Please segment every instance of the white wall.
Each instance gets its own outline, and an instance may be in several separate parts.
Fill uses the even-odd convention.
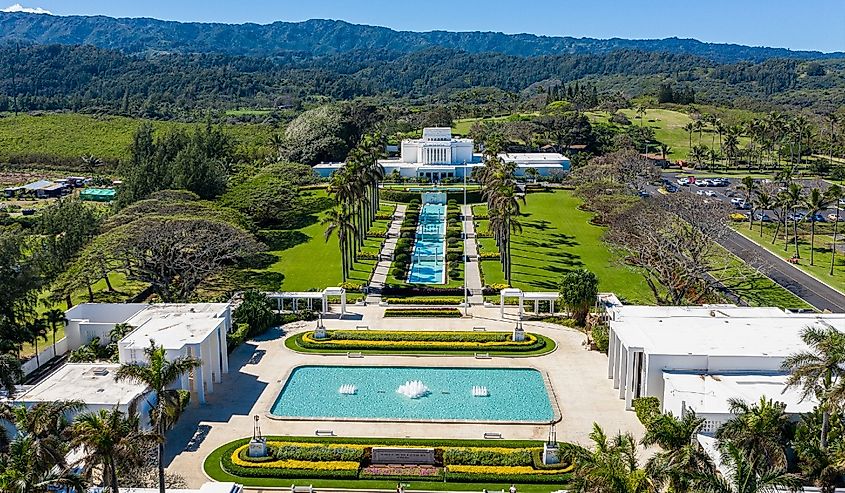
[[[49,339],[44,345],[45,349],[39,352],[38,357],[34,357],[28,361],[22,364],[22,370],[25,376],[35,371],[41,365],[43,365],[55,356],[60,356],[68,352],[68,341],[66,337],[56,342],[55,353],[53,352],[52,339]],[[40,348],[43,345],[39,344]]]

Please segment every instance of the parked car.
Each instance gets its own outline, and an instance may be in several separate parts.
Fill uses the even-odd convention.
[[[648,191],[644,190],[640,190],[638,193],[640,197],[645,198],[650,197],[651,195]]]
[[[665,188],[665,190],[669,193],[675,193],[679,191],[679,189],[677,186],[671,185],[667,185]]]
[[[818,213],[817,213],[812,216],[811,220],[814,222],[825,222],[828,220],[822,214]]]
[[[836,213],[830,213],[829,215],[828,213],[827,219],[830,221],[838,221],[838,217]]]
[[[708,190],[704,192],[706,196],[711,197],[715,197],[716,195],[716,193],[715,192],[711,190]]]
[[[769,215],[764,213],[757,213],[753,216],[756,221],[765,222],[771,222],[771,219]]]
[[[702,190],[697,190],[696,193],[697,195],[702,196],[704,195],[704,191]]]

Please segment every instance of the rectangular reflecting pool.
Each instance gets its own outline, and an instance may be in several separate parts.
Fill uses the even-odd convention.
[[[409,283],[432,284],[445,284],[445,265],[446,245],[445,241],[446,225],[446,205],[442,204],[425,203],[421,208],[419,218],[408,281]]]
[[[533,369],[465,368],[301,366],[293,370],[271,410],[271,415],[280,418],[409,421],[455,421],[549,423],[555,420],[555,412],[542,373]]]

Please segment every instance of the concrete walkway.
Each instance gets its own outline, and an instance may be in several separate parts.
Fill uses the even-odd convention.
[[[230,371],[208,396],[208,403],[202,407],[193,402],[168,434],[165,462],[169,471],[183,476],[190,487],[197,488],[207,480],[202,469],[202,462],[216,447],[235,439],[252,436],[255,415],[259,416],[262,432],[266,435],[315,436],[315,430],[331,430],[339,437],[394,437],[461,439],[481,439],[486,432],[497,432],[507,439],[545,439],[549,431],[549,425],[501,423],[453,423],[286,420],[271,419],[268,415],[293,368],[305,365],[460,367],[485,368],[533,368],[544,374],[562,418],[557,427],[557,438],[562,441],[588,445],[593,423],[598,423],[609,433],[630,431],[638,438],[645,432],[634,413],[624,409],[625,404],[607,376],[607,355],[583,349],[584,335],[576,330],[540,322],[524,322],[525,329],[552,338],[557,344],[557,350],[542,356],[477,359],[471,356],[402,356],[368,355],[363,358],[348,358],[345,354],[321,355],[297,353],[285,348],[284,339],[298,332],[315,329],[317,321],[296,323],[286,326],[284,332],[274,329],[236,348],[229,357]],[[329,329],[354,329],[358,325],[366,325],[373,329],[412,330],[470,330],[479,325],[490,331],[511,331],[514,325],[513,320],[499,320],[498,308],[470,307],[471,318],[439,319],[436,325],[429,319],[385,319],[383,306],[354,306],[349,320],[323,319]]]
[[[398,204],[394,213],[394,217],[387,231],[387,237],[380,253],[380,259],[376,266],[369,285],[370,291],[366,299],[366,303],[377,303],[381,301],[381,290],[384,286],[386,282],[392,262],[393,254],[395,250],[397,241],[399,239],[401,226],[404,219],[407,206],[404,204]]]
[[[474,305],[479,305],[483,304],[483,284],[481,278],[477,244],[475,236],[475,229],[472,209],[472,205],[462,205],[462,214],[464,218],[463,224],[463,228],[466,238],[464,242],[464,253],[469,259],[466,263],[465,274],[464,272],[466,285],[470,293],[469,302]]]

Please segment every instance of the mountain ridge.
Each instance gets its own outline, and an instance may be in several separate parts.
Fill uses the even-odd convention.
[[[301,52],[314,55],[336,53],[366,49],[388,49],[404,53],[411,53],[434,47],[443,47],[474,53],[499,53],[518,56],[537,56],[567,54],[603,54],[619,50],[636,50],[694,55],[721,63],[758,62],[773,58],[785,58],[801,60],[845,58],[845,53],[796,50],[722,43],[710,43],[688,38],[637,39],[613,38],[603,39],[537,35],[526,33],[515,34],[487,31],[400,31],[385,27],[355,24],[340,20],[314,19],[298,22],[277,21],[269,24],[246,23],[236,24],[167,21],[150,18],[116,18],[105,16],[60,16],[20,13],[0,13],[0,43],[20,42],[38,44],[89,45],[131,53],[157,52],[206,53],[267,57],[292,52]]]

